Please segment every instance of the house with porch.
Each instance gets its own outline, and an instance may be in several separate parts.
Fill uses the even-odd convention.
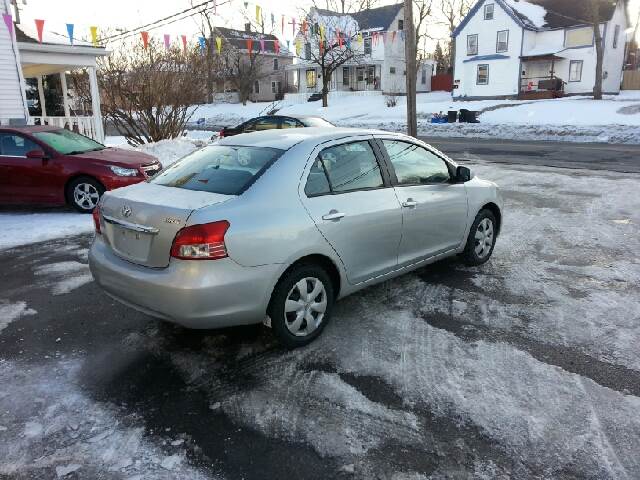
[[[589,94],[594,90],[596,71],[596,52],[594,30],[586,0],[478,0],[453,33],[455,53],[453,99],[518,98],[525,99],[556,98],[566,95]],[[598,0],[600,4],[600,30],[603,46],[603,93],[616,94],[620,91],[625,51],[626,31],[629,25],[627,6],[628,0]]]
[[[100,106],[100,100],[96,70],[96,58],[110,54],[105,48],[93,46],[89,43],[74,39],[74,45],[70,45],[68,39],[64,36],[45,31],[42,42],[38,41],[36,35],[23,25],[14,25],[11,36],[8,28],[0,28],[0,125],[48,124],[68,128],[92,138],[100,142],[104,142],[104,129]],[[74,70],[86,70],[89,81],[91,97],[90,111],[77,111],[71,104],[66,74]],[[44,77],[50,75],[59,76],[63,108],[63,115],[48,115]],[[28,79],[36,79],[38,115],[30,115],[26,91]],[[0,14],[11,13],[9,0],[0,0]]]
[[[334,26],[351,37],[349,46],[354,51],[354,58],[340,66],[332,75],[329,86],[330,94],[370,92],[379,94],[402,95],[406,94],[406,71],[404,33],[404,7],[401,3],[345,14],[323,9],[312,8],[307,18],[309,25],[320,24],[329,30]],[[312,93],[320,92],[322,88],[322,68],[311,59],[318,56],[318,44],[310,41],[305,32],[299,31],[294,42],[300,42],[302,49],[296,62],[288,68],[294,78],[288,83],[296,85],[299,96],[306,98]],[[417,92],[427,92],[431,90],[431,78],[435,70],[435,61],[426,59],[419,62],[417,77]],[[362,36],[362,42],[355,34],[359,32]]]

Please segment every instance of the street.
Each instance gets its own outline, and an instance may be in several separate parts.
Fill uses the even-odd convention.
[[[640,193],[640,146],[522,143],[451,139],[426,139],[455,159],[471,166],[476,174],[499,184],[505,198],[504,225],[491,262],[471,269],[452,258],[365,290],[339,302],[323,335],[308,347],[290,352],[277,346],[268,329],[259,325],[218,331],[189,331],[154,319],[116,303],[95,286],[86,263],[92,235],[81,235],[0,251],[0,423],[1,478],[188,479],[341,478],[411,480],[431,478],[640,478]]]

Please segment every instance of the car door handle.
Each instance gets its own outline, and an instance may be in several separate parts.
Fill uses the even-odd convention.
[[[331,221],[335,221],[339,220],[345,216],[345,214],[336,210],[332,210],[327,214],[323,215],[322,218],[324,220]]]
[[[415,208],[418,204],[418,202],[414,201],[414,200],[410,198],[408,199],[402,203],[402,207],[407,208]]]

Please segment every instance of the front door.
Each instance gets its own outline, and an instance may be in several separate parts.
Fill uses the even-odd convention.
[[[303,203],[320,231],[342,260],[350,283],[356,284],[386,273],[397,267],[397,256],[402,227],[402,213],[394,191],[381,169],[380,164],[370,140],[351,141],[329,145],[318,152],[308,174],[304,190],[301,194]]]
[[[47,203],[58,200],[59,194],[56,189],[56,182],[52,180],[51,160],[33,159],[26,157],[27,152],[35,150],[42,150],[42,147],[31,140],[21,135],[13,133],[0,133],[0,199],[7,203]]]
[[[404,266],[458,247],[463,240],[467,221],[467,198],[464,184],[453,183],[451,172],[446,161],[431,151],[419,145],[404,141],[390,140],[381,140],[393,170],[392,177],[399,202],[402,206],[403,218],[403,229],[398,258],[399,265]]]

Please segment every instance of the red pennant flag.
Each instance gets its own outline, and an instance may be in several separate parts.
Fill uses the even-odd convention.
[[[265,52],[265,41],[262,37],[260,40],[260,50],[263,52]]]
[[[143,43],[144,49],[147,49],[148,47],[149,35],[148,31],[142,31],[141,34],[142,39]]]
[[[253,40],[251,39],[246,39],[247,48],[249,55],[252,53]]]
[[[181,35],[181,38],[183,46],[184,53],[186,54],[187,50],[187,39],[186,35]]]
[[[170,42],[171,44],[170,35],[168,34],[164,34],[164,43],[167,51],[168,50],[170,49]]]
[[[280,49],[279,42],[276,38],[274,41],[274,49],[276,54],[279,54]]]
[[[35,21],[37,32],[39,42],[42,43],[43,35],[43,28],[45,20],[41,19],[35,19]]]
[[[396,35],[396,31],[392,31],[392,42],[395,42]]]
[[[303,20],[302,23],[302,29],[303,35],[306,35],[307,29],[307,25],[308,25],[306,20]]]
[[[338,42],[340,48],[342,47],[343,41],[342,36],[339,29],[336,29],[336,34]]]

